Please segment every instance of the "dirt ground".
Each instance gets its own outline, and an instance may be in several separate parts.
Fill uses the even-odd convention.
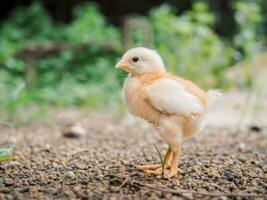
[[[0,126],[0,146],[11,144],[15,146],[14,153],[18,160],[0,163],[0,199],[224,199],[267,199],[267,157],[266,153],[267,141],[267,129],[255,130],[244,129],[238,132],[233,131],[231,127],[222,127],[218,128],[207,127],[203,133],[197,135],[192,139],[184,142],[182,149],[182,154],[179,167],[185,171],[174,179],[166,180],[152,176],[136,169],[135,165],[159,163],[159,159],[154,146],[155,144],[162,153],[168,148],[158,137],[152,128],[141,122],[135,122],[129,119],[123,120],[104,113],[89,113],[79,118],[69,118],[68,112],[62,112],[58,116],[47,121],[37,122],[30,126],[26,126],[16,129],[4,126]],[[78,121],[85,129],[85,134],[77,138],[71,138],[63,136],[63,131],[68,124],[76,123]]]

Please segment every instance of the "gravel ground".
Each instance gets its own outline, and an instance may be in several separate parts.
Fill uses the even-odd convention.
[[[40,122],[16,129],[0,126],[0,146],[15,144],[14,154],[18,160],[0,163],[0,199],[178,199],[266,199],[267,185],[267,157],[266,153],[267,141],[267,130],[245,130],[234,133],[230,128],[217,128],[207,127],[203,133],[197,135],[192,139],[184,142],[179,167],[184,170],[184,174],[180,174],[175,178],[167,180],[152,176],[136,169],[135,164],[151,164],[160,163],[154,145],[158,147],[162,153],[168,148],[165,144],[161,141],[150,127],[141,122],[133,122],[125,120],[119,120],[106,114],[89,114],[81,120],[81,124],[85,129],[85,134],[77,138],[64,137],[62,130],[69,124],[74,122],[60,120],[52,122]]]

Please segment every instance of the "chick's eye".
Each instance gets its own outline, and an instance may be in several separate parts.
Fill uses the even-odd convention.
[[[139,58],[137,57],[133,57],[132,60],[134,62],[138,62]]]

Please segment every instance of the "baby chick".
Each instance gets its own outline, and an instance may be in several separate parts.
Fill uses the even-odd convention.
[[[124,101],[130,113],[145,120],[153,125],[158,132],[160,136],[169,146],[169,148],[164,159],[165,166],[163,170],[160,165],[150,165],[138,166],[138,168],[154,174],[161,174],[162,170],[166,171],[165,175],[169,178],[176,176],[179,171],[178,164],[180,156],[181,144],[184,138],[189,137],[203,128],[202,120],[204,115],[211,100],[217,97],[218,93],[214,91],[205,92],[190,81],[167,73],[163,62],[160,56],[156,51],[142,47],[138,47],[129,50],[125,53],[120,61],[116,64],[115,68],[123,69],[130,74],[126,79],[124,85]]]

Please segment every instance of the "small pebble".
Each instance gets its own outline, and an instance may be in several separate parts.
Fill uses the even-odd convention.
[[[63,133],[64,137],[71,138],[78,138],[84,135],[85,135],[86,131],[80,124],[75,124],[75,125],[68,127],[66,127],[63,131]]]
[[[75,167],[82,170],[88,169],[88,166],[85,164],[81,163],[77,163],[76,162]]]
[[[14,183],[12,179],[8,178],[5,178],[5,185],[9,186],[12,185],[14,184],[12,183]]]
[[[256,125],[252,125],[251,127],[250,125],[250,130],[254,132],[261,132],[262,129],[260,129],[262,128]]]
[[[66,174],[66,176],[72,179],[74,179],[76,176],[73,171],[68,171]]]

